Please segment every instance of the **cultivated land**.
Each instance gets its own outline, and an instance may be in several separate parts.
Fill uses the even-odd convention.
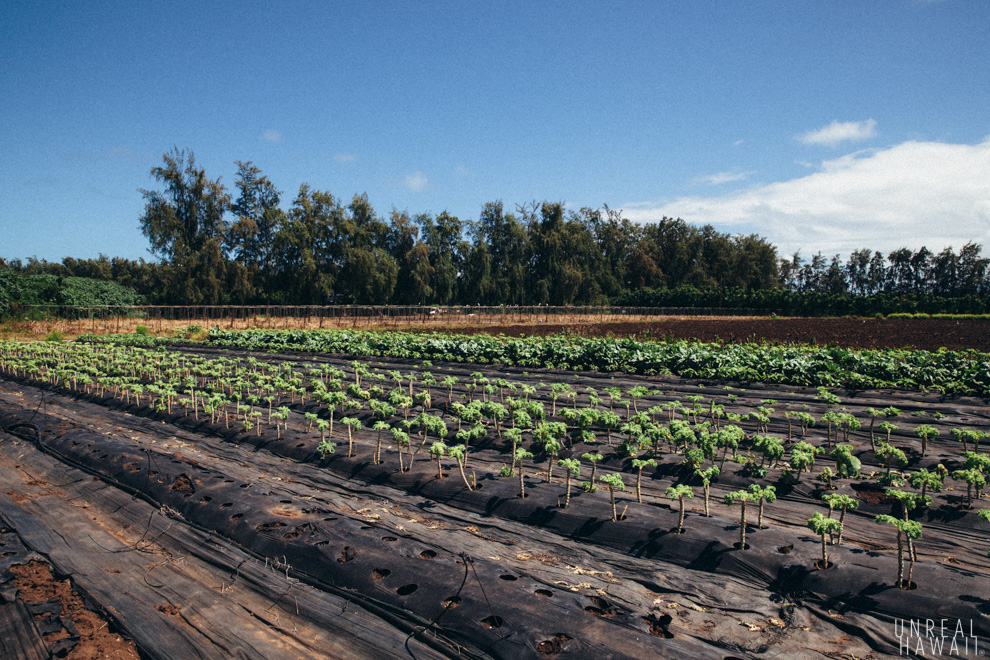
[[[962,473],[950,477],[909,515],[923,527],[913,568],[904,549],[904,589],[897,588],[899,536],[894,524],[876,524],[878,514],[903,519],[902,507],[881,482],[885,473],[955,472],[986,457],[986,439],[969,460],[954,431],[990,431],[987,399],[907,391],[829,389],[832,400],[813,387],[509,367],[178,346],[149,351],[119,347],[54,348],[19,362],[8,344],[0,392],[0,516],[5,530],[1,581],[14,579],[10,567],[41,557],[82,591],[146,657],[548,657],[896,657],[901,620],[933,618],[961,622],[983,642],[990,641],[990,524],[977,515],[986,500],[969,501]],[[11,657],[47,657],[59,636],[30,618],[9,618]],[[806,525],[814,513],[830,514],[822,494],[850,496],[841,542],[827,545],[829,568],[822,563],[822,538]],[[758,525],[758,502],[750,502],[741,528],[741,503],[726,504],[726,496],[752,486],[776,488]],[[839,479],[836,444],[861,462],[861,476]],[[711,482],[707,517],[702,481],[685,462],[722,471]],[[694,487],[680,526],[680,505],[666,490],[677,484]],[[67,649],[83,638],[81,625],[67,622],[58,633]],[[580,462],[568,503],[565,469],[555,461],[571,458]],[[405,419],[424,422],[408,428],[409,440],[372,428],[379,420],[401,431]],[[525,498],[512,452],[513,425],[518,426]],[[780,320],[766,320],[739,341],[772,334]],[[466,443],[463,478],[460,458],[433,445],[442,438],[448,448]],[[615,509],[605,480],[619,474],[625,489],[615,493]],[[245,409],[209,398],[237,391]],[[173,394],[147,387],[170,377],[179,385]],[[833,321],[848,329],[853,320],[807,320],[819,333]],[[923,452],[918,427],[938,429]],[[822,449],[809,466],[800,441]],[[801,435],[800,412],[818,421]],[[595,469],[597,493],[581,489]],[[888,441],[906,460],[877,450]],[[920,489],[902,483],[891,487],[920,497]],[[829,412],[847,415],[829,432]],[[825,467],[837,474],[830,484],[819,476]]]
[[[834,345],[858,348],[913,348],[934,351],[944,347],[953,350],[973,349],[990,353],[990,321],[978,319],[897,318],[793,318],[702,316],[651,316],[635,314],[620,317],[588,314],[561,315],[509,314],[478,317],[467,314],[438,315],[433,317],[409,316],[386,319],[376,316],[319,319],[305,316],[267,317],[253,315],[240,318],[199,318],[194,313],[187,319],[121,318],[10,322],[0,327],[0,338],[32,340],[43,338],[54,330],[70,339],[82,333],[132,332],[143,324],[154,334],[165,335],[182,331],[194,324],[205,329],[216,326],[226,329],[314,329],[407,330],[419,332],[443,332],[499,334],[510,336],[547,336],[564,332],[584,336],[628,336],[730,342],[747,342],[757,340],[779,343]]]

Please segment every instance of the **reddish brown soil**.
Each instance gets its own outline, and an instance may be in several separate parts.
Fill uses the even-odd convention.
[[[824,318],[700,318],[679,317],[656,321],[597,323],[483,325],[476,327],[461,326],[446,328],[451,331],[468,334],[504,334],[510,336],[543,336],[566,332],[586,336],[625,336],[684,339],[738,343],[762,340],[773,343],[833,345],[856,348],[911,348],[934,351],[943,347],[954,350],[971,349],[990,352],[990,321],[977,320]],[[428,328],[424,331],[436,331],[436,328]]]
[[[125,640],[119,635],[109,630],[105,618],[87,609],[80,595],[74,591],[69,580],[59,580],[53,577],[50,568],[46,563],[35,560],[23,565],[13,566],[8,570],[15,576],[14,582],[18,597],[27,603],[45,603],[57,600],[60,606],[59,616],[64,619],[69,618],[81,637],[66,657],[72,660],[104,659],[109,660],[136,660],[140,657],[133,641]],[[58,632],[46,634],[43,639],[49,644],[70,635],[64,628]]]

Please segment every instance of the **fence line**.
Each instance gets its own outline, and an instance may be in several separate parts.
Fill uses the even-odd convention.
[[[591,321],[644,320],[673,316],[770,316],[766,310],[707,307],[528,306],[404,306],[333,305],[329,306],[297,305],[144,305],[130,306],[108,305],[25,305],[29,318],[59,319],[80,327],[81,331],[104,332],[129,332],[140,323],[158,332],[191,325],[228,328],[252,327],[271,328],[309,327],[324,328],[383,326],[388,327],[407,327],[417,325],[544,323],[560,322],[577,317]]]

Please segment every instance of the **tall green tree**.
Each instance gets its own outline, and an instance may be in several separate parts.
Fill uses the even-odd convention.
[[[210,180],[203,169],[197,169],[192,151],[176,149],[163,155],[164,165],[151,168],[151,176],[165,186],[163,191],[141,190],[146,207],[139,220],[142,231],[149,240],[152,253],[166,261],[168,272],[165,280],[170,300],[187,304],[217,304],[224,301],[224,282],[226,263],[223,241],[228,229],[224,216],[230,205],[230,197],[220,180]]]
[[[249,277],[256,278],[261,297],[267,302],[272,302],[274,291],[274,280],[277,264],[276,251],[276,234],[286,221],[286,213],[279,208],[281,193],[253,162],[237,162],[238,170],[235,182],[239,195],[230,208],[235,217],[225,237],[224,247],[232,253],[233,261],[247,268]]]

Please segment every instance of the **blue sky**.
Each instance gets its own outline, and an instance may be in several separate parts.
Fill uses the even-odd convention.
[[[671,216],[731,233],[760,233],[786,253],[844,253],[863,246],[875,249],[961,247],[966,241],[990,242],[990,2],[949,0],[717,2],[375,2],[63,2],[7,0],[0,7],[0,257],[61,259],[65,256],[151,258],[137,224],[144,205],[139,189],[158,187],[149,172],[173,146],[191,149],[207,174],[233,188],[237,160],[252,161],[282,190],[286,208],[303,182],[346,200],[365,191],[379,215],[447,211],[464,219],[476,219],[483,203],[502,199],[508,209],[533,200],[564,201],[570,208],[611,206],[637,222]]]

